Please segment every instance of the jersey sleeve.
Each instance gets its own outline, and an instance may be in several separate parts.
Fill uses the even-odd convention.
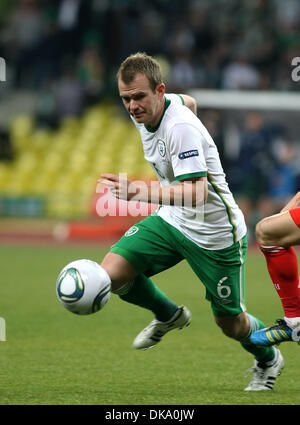
[[[205,139],[197,128],[192,125],[186,124],[177,124],[172,128],[169,140],[169,149],[173,170],[176,180],[180,181],[191,178],[197,178],[207,176],[207,167],[204,153],[205,145]]]

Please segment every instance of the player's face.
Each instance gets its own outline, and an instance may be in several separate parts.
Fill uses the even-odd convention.
[[[150,86],[147,77],[141,73],[137,73],[133,81],[126,85],[121,79],[118,80],[119,92],[125,107],[131,116],[139,123],[154,127],[158,123],[164,107],[164,100],[165,86],[163,83],[158,85],[154,92]]]

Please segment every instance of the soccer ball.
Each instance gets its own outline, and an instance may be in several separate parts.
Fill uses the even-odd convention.
[[[59,274],[56,284],[56,291],[58,299],[64,307],[73,313],[83,315],[94,313],[103,308],[110,298],[111,292],[111,282],[106,270],[97,263],[93,261],[85,259],[81,259],[72,262],[66,265]]]

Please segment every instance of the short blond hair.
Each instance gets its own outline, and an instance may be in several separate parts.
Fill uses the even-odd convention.
[[[154,92],[158,84],[163,83],[162,77],[162,73],[160,65],[158,61],[145,53],[138,52],[127,57],[121,64],[119,69],[117,73],[117,79],[121,79],[125,84],[128,84],[134,80],[136,74],[140,73],[144,74],[147,78],[149,82],[150,87]]]

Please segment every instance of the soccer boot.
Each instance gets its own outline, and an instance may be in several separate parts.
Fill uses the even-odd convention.
[[[138,334],[133,343],[133,346],[138,349],[146,349],[155,346],[161,339],[166,333],[176,328],[181,329],[184,327],[189,325],[191,320],[191,314],[189,310],[184,306],[179,306],[176,312],[172,318],[168,321],[164,322],[159,321],[156,319],[152,320],[151,323]]]
[[[272,390],[275,383],[277,377],[281,372],[284,366],[284,361],[282,356],[279,350],[275,347],[276,353],[275,361],[269,367],[267,364],[261,363],[256,360],[254,362],[254,367],[248,370],[254,374],[248,386],[243,391],[259,391]]]
[[[277,324],[273,326],[259,330],[253,333],[250,337],[251,342],[256,345],[265,346],[270,346],[278,344],[282,342],[289,341],[298,341],[299,345],[300,333],[300,323],[299,323],[293,327],[288,326],[285,320],[281,319],[276,320]]]

